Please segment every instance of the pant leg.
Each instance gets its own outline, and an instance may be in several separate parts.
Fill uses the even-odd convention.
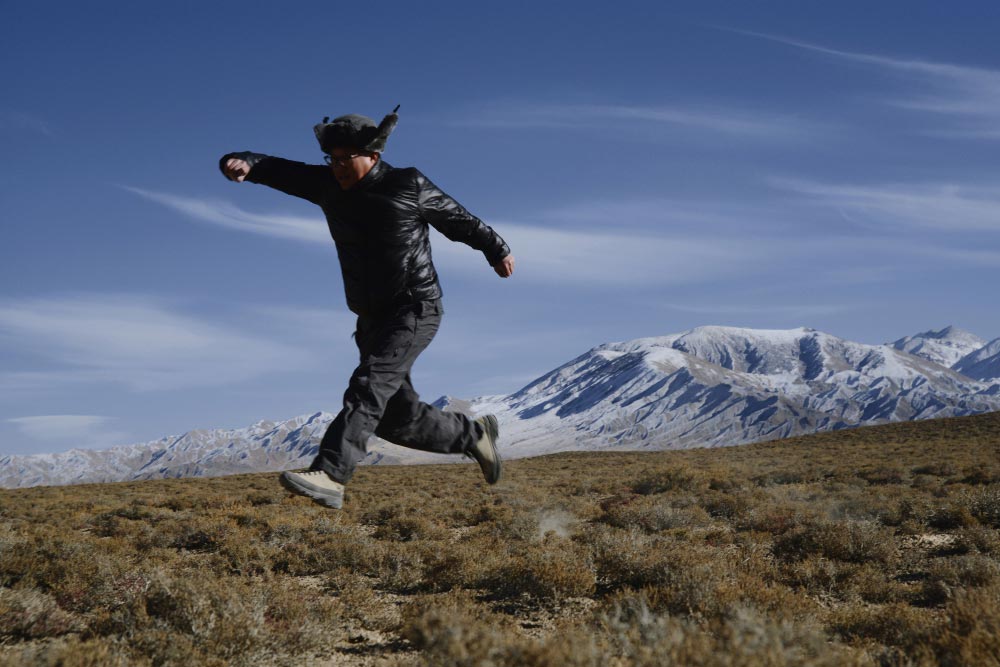
[[[366,443],[370,435],[375,432],[384,415],[390,400],[404,383],[416,358],[429,344],[437,330],[441,319],[440,300],[413,304],[399,309],[390,315],[375,322],[359,317],[356,338],[361,353],[359,365],[352,375],[344,397],[344,407],[328,428],[321,443],[319,452],[311,467],[324,470],[335,480],[345,483],[349,481],[357,464],[367,453]]]
[[[381,421],[375,431],[376,435],[395,444],[428,452],[461,454],[468,450],[482,435],[482,427],[461,413],[446,411],[420,401],[408,373],[394,396],[389,400]]]

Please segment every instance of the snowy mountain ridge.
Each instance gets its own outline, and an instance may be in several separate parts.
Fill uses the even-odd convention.
[[[568,450],[659,449],[734,445],[867,424],[962,415],[1000,410],[1000,338],[990,343],[952,326],[879,345],[857,343],[809,328],[774,330],[705,326],[674,334],[599,345],[508,395],[483,396],[468,400],[442,396],[435,405],[473,415],[493,412],[501,422],[501,453],[507,457],[529,456]],[[0,457],[0,486],[9,487],[273,471],[308,466],[334,413],[319,412],[279,422],[261,421],[242,429],[195,430],[155,441],[99,451],[77,449],[58,454]],[[373,437],[365,464],[463,460],[408,450]]]
[[[891,344],[894,348],[926,358],[939,364],[953,368],[960,359],[982,348],[988,342],[976,335],[953,326],[949,326],[937,331],[928,331],[898,339]]]

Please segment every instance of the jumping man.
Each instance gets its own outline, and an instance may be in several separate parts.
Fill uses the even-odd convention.
[[[354,335],[361,359],[350,379],[339,415],[330,423],[308,473],[283,472],[280,480],[285,487],[332,508],[342,507],[345,486],[367,450],[366,443],[371,434],[410,448],[439,453],[465,454],[477,461],[487,482],[494,485],[501,477],[501,460],[497,451],[498,422],[492,414],[473,420],[458,412],[446,412],[419,400],[410,378],[411,367],[436,334],[442,318],[442,292],[432,260],[428,226],[483,253],[490,266],[501,278],[512,276],[515,261],[506,243],[496,232],[436,186],[416,168],[395,168],[380,158],[387,139],[398,121],[397,108],[377,126],[371,118],[355,114],[325,119],[313,128],[328,166],[307,164],[253,152],[228,153],[219,160],[220,170],[231,181],[259,183],[312,202],[323,210],[339,256],[348,308],[358,316]]]

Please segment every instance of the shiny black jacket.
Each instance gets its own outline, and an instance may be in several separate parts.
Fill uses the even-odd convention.
[[[308,164],[252,152],[224,154],[219,163],[221,171],[229,158],[235,157],[246,161],[251,167],[246,179],[310,201],[322,208],[338,252],[348,307],[357,314],[376,317],[390,313],[400,306],[441,297],[442,292],[432,259],[428,223],[452,241],[460,241],[483,253],[491,267],[510,253],[509,247],[498,234],[435,185],[416,168],[395,168],[380,158],[367,174],[349,190],[342,190],[328,166]]]

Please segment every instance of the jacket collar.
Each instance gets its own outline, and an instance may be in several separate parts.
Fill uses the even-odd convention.
[[[366,189],[382,178],[391,167],[380,157],[375,165],[351,188],[347,192],[351,193],[361,191]]]

